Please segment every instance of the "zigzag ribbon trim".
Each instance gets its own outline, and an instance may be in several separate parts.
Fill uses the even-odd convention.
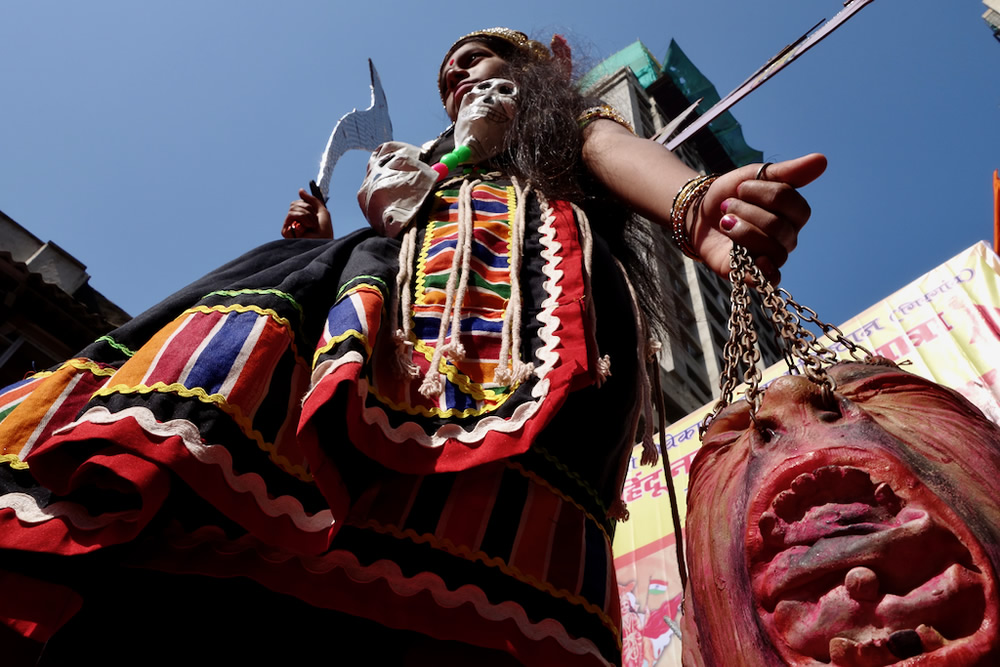
[[[292,304],[298,312],[301,320],[303,316],[303,310],[300,304],[289,294],[279,290],[273,289],[249,289],[229,290],[219,290],[211,292],[202,297],[204,299],[210,296],[216,295],[230,297],[235,297],[244,294],[271,295],[276,296],[285,300]]]
[[[160,423],[148,408],[134,407],[113,413],[102,406],[90,409],[79,420],[63,428],[65,432],[82,423],[109,424],[128,418],[134,419],[143,430],[155,437],[178,437],[190,453],[202,464],[215,466],[220,469],[229,487],[234,491],[251,495],[260,509],[269,516],[288,516],[297,528],[306,532],[320,532],[328,529],[335,523],[331,510],[326,509],[313,514],[307,514],[300,500],[290,495],[273,496],[269,491],[264,480],[258,473],[252,472],[237,474],[233,467],[231,453],[222,445],[210,445],[202,442],[198,428],[194,423],[180,418]]]
[[[578,474],[570,469],[556,457],[542,447],[534,445],[530,448],[555,466],[561,471],[580,485],[583,489],[598,505],[604,512],[607,512],[607,507],[600,497],[596,490]]]
[[[406,599],[422,592],[428,592],[437,604],[446,608],[455,608],[467,603],[472,604],[480,617],[488,621],[499,622],[509,619],[515,622],[524,637],[532,641],[538,641],[548,638],[555,640],[566,651],[577,656],[589,655],[605,665],[610,666],[592,641],[586,638],[571,637],[561,623],[549,617],[538,622],[531,621],[522,606],[512,600],[496,604],[487,599],[484,590],[472,585],[465,585],[456,590],[450,590],[440,576],[432,572],[423,572],[407,578],[395,562],[384,559],[362,566],[354,554],[344,550],[335,550],[321,556],[309,557],[278,551],[250,536],[244,536],[235,541],[228,538],[217,527],[205,527],[170,542],[175,549],[191,550],[205,547],[224,557],[232,557],[250,551],[268,563],[284,563],[294,560],[308,573],[320,575],[339,569],[352,581],[364,584],[384,580],[396,595]],[[621,650],[620,629],[612,628],[619,648]]]
[[[592,522],[602,533],[610,544],[612,539],[599,520],[572,498],[543,478],[533,472],[526,469],[519,463],[508,460],[504,461],[505,467],[512,469],[520,473],[521,475],[546,488],[562,499],[575,507],[584,514],[586,518]]]
[[[39,506],[35,498],[25,493],[15,492],[0,496],[0,509],[11,509],[19,521],[29,524],[39,524],[55,519],[64,519],[79,529],[88,531],[100,529],[120,519],[129,519],[137,515],[138,511],[134,510],[102,514],[95,517],[80,505],[67,501],[56,502],[43,508]]]
[[[388,287],[385,281],[381,277],[370,275],[359,275],[352,278],[339,289],[336,299],[338,302],[347,290],[363,286],[354,284],[359,280],[372,280],[379,283],[383,286],[379,291],[383,293],[383,294],[388,291]],[[372,285],[376,289],[380,289],[377,287]]]
[[[93,397],[117,394],[147,394],[155,392],[175,394],[187,398],[195,398],[203,403],[215,405],[232,417],[245,436],[255,441],[260,449],[268,453],[270,458],[279,468],[305,482],[313,482],[313,477],[303,466],[292,464],[285,456],[278,454],[274,444],[265,441],[262,434],[252,427],[252,423],[242,412],[238,406],[229,404],[221,394],[209,394],[200,387],[190,389],[178,383],[168,384],[157,382],[150,386],[144,385],[127,386],[123,384],[103,388],[94,393]]]
[[[474,551],[465,545],[456,545],[448,538],[441,539],[431,534],[419,534],[412,529],[401,530],[392,524],[382,524],[374,520],[369,520],[362,523],[349,522],[351,525],[421,544],[429,544],[433,547],[464,559],[480,562],[487,566],[495,568],[541,591],[574,604],[581,606],[590,613],[595,614],[612,633],[620,643],[620,630],[617,625],[603,610],[580,596],[556,588],[548,582],[543,582],[531,575],[524,574],[517,568],[509,565],[499,557],[490,557],[481,551]]]
[[[113,348],[118,350],[127,356],[130,357],[134,356],[136,352],[116,341],[108,335],[104,335],[97,338],[95,342],[105,342]]]
[[[29,465],[21,460],[17,455],[9,454],[0,455],[0,464],[7,464],[11,468],[17,470],[25,470],[29,469]]]

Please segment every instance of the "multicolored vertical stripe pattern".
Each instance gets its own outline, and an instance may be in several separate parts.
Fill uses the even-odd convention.
[[[114,372],[113,368],[104,367],[84,359],[74,359],[65,363],[53,372],[41,372],[0,391],[0,463],[5,463],[16,469],[24,469],[28,467],[24,460],[38,443],[44,442],[55,430],[72,421],[94,393],[106,384]]]
[[[580,505],[515,461],[491,463],[458,473],[426,476],[386,474],[371,482],[355,501],[329,553],[302,557],[233,530],[207,526],[183,531],[172,529],[145,565],[172,572],[181,566],[209,576],[246,577],[320,607],[356,613],[394,628],[403,613],[414,630],[478,645],[502,648],[508,641],[524,664],[616,665],[620,649],[621,612],[611,562],[610,540],[603,526]]]
[[[415,544],[425,544],[459,559],[481,563],[495,570],[500,579],[508,578],[534,588],[538,593],[573,604],[582,616],[590,615],[617,636],[620,620],[611,561],[610,539],[600,522],[570,498],[518,464],[511,462],[496,462],[451,475],[389,477],[370,487],[353,506],[347,524]]]
[[[366,361],[371,355],[374,338],[379,331],[383,308],[383,295],[377,284],[360,282],[342,293],[336,304],[330,309],[322,335],[313,358],[314,365],[319,357],[343,341],[352,338],[358,341],[364,349]]]
[[[439,398],[425,398],[417,390],[433,356],[442,319],[451,317],[444,313],[446,287],[450,276],[458,238],[458,189],[446,189],[437,192],[415,269],[412,321],[412,361],[420,371],[420,376],[404,382],[395,374],[375,375],[371,392],[384,403],[394,407],[407,406],[433,416],[450,417],[466,414],[483,414],[492,411],[508,396],[512,388],[492,382],[500,350],[502,326],[511,291],[510,266],[511,223],[517,206],[514,188],[490,183],[479,183],[472,192],[474,222],[468,290],[463,301],[459,336],[467,354],[461,360],[445,360],[441,366],[446,388]]]

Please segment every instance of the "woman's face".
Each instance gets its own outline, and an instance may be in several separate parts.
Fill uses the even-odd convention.
[[[503,75],[507,69],[507,62],[485,44],[474,40],[460,45],[450,56],[441,74],[441,87],[443,92],[446,111],[451,120],[455,121],[463,97],[477,83]]]

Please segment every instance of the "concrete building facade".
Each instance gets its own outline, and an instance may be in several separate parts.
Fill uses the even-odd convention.
[[[983,14],[983,18],[990,27],[996,40],[1000,41],[1000,0],[983,0],[983,4],[988,8]]]
[[[77,259],[53,242],[43,242],[0,210],[0,388],[19,381],[28,373],[43,370],[72,356],[101,335],[126,322],[129,315],[90,286],[86,267]]]

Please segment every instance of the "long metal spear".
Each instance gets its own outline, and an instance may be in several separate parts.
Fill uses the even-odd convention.
[[[673,150],[720,115],[753,90],[811,48],[873,0],[848,0],[844,8],[836,16],[814,32],[803,37],[784,48],[734,90],[724,97],[674,138],[667,141],[669,135],[661,133],[660,143],[665,143],[668,149]]]

